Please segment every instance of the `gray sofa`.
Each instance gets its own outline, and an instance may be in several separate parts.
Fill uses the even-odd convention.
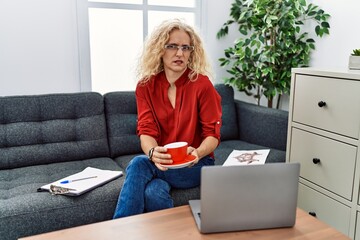
[[[136,133],[136,104],[134,92],[113,92],[102,95],[92,92],[82,93],[52,94],[44,95],[0,97],[0,238],[4,240],[22,237],[111,219],[124,178],[124,176],[78,197],[54,196],[46,192],[37,192],[37,189],[41,186],[82,170],[89,166],[103,169],[124,171],[130,160],[136,155],[141,154],[140,143]],[[231,87],[220,84],[215,86],[222,97],[223,117],[223,125],[221,131],[222,142],[215,152],[216,164],[221,165],[233,149],[255,149],[272,148],[266,162],[284,162],[287,131],[287,112],[258,106],[234,100],[234,93]],[[175,206],[187,204],[189,199],[199,198],[199,187],[185,190],[172,189]]]

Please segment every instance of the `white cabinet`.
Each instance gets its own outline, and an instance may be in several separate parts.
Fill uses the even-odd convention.
[[[292,70],[287,147],[287,162],[297,162],[301,163],[298,206],[306,211],[352,238],[360,239],[360,229],[355,230],[360,223],[360,199],[359,195],[360,179],[360,153],[359,149],[360,143],[359,139],[360,129],[360,71],[338,70],[324,70],[312,68],[296,68]]]

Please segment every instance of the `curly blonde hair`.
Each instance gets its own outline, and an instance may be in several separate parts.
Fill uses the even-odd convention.
[[[191,70],[189,76],[189,80],[195,81],[199,74],[207,75],[210,79],[212,76],[212,70],[204,49],[202,41],[200,37],[191,26],[178,19],[174,19],[170,20],[166,20],[159,25],[146,40],[144,44],[144,48],[137,67],[137,75],[139,82],[144,83],[148,82],[151,78],[153,76],[164,70],[164,67],[162,57],[165,51],[164,46],[168,43],[170,34],[173,30],[181,30],[186,32],[190,37],[190,44],[195,47],[190,56],[188,66]]]

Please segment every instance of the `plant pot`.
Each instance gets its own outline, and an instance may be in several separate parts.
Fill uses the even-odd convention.
[[[355,56],[351,55],[349,58],[349,69],[358,70],[360,70],[360,56]]]

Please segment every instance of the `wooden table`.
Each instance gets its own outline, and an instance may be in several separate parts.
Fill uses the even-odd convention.
[[[261,239],[312,239],[310,240],[324,239],[328,240],[333,239],[350,239],[341,233],[303,211],[297,208],[297,215],[295,227],[286,228],[246,231],[222,233],[202,234],[198,231],[189,206],[189,205],[130,217],[81,226],[23,238],[23,240],[37,240],[48,239],[55,240],[60,239],[73,240],[85,240],[142,239],[182,239],[192,239],[232,239],[236,240]]]

